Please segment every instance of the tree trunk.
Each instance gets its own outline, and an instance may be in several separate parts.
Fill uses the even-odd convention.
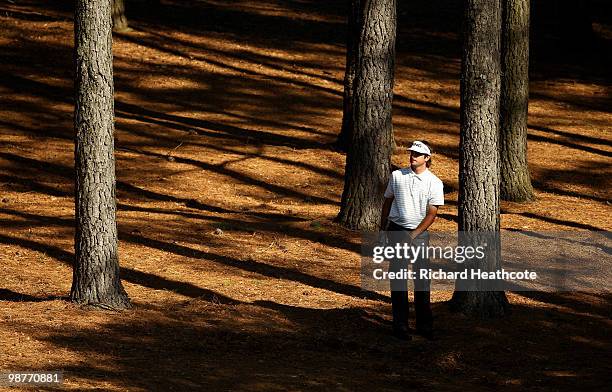
[[[75,148],[76,193],[75,202],[76,227],[75,240],[75,257],[71,298],[75,302],[104,308],[121,309],[130,307],[130,302],[119,278],[118,247],[116,215],[114,142],[113,138],[114,128],[113,73],[111,18],[111,0],[77,0],[75,11],[75,91],[76,95],[75,120],[76,143]]]
[[[466,0],[464,12],[461,88],[459,191],[459,231],[470,233],[469,240],[479,242],[486,238],[498,240],[486,247],[486,256],[481,260],[474,259],[473,268],[490,271],[500,268],[499,233],[500,223],[499,187],[500,183],[500,164],[498,143],[499,133],[499,111],[501,74],[500,51],[501,13],[500,0]],[[478,283],[469,283],[458,281],[452,301],[453,309],[472,316],[488,317],[502,315],[507,311],[508,304],[504,291],[483,291]]]
[[[396,0],[361,0],[359,37],[356,45],[357,53],[352,111],[354,127],[346,159],[345,182],[338,222],[351,229],[377,229],[379,222],[384,190],[390,174],[390,159],[392,143],[392,104],[394,76],[396,21]]]
[[[359,22],[360,8],[360,0],[349,0],[347,39],[347,46],[344,85],[343,102],[343,114],[341,130],[335,143],[336,150],[347,153],[349,147],[353,130],[353,115],[352,108],[353,104],[354,84],[357,56],[357,45],[361,22]]]
[[[529,18],[530,0],[502,0],[503,4],[502,19],[502,80],[500,110],[500,126],[501,182],[500,195],[503,200],[519,202],[533,200],[533,192],[527,159],[527,127],[529,92]]]
[[[124,0],[112,0],[112,13],[113,31],[120,32],[129,30],[127,18],[125,12]]]

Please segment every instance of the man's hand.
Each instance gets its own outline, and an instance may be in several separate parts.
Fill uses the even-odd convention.
[[[418,236],[429,228],[434,221],[436,217],[438,209],[438,206],[428,205],[427,213],[425,217],[421,222],[410,234],[411,241],[413,240]]]
[[[410,232],[409,237],[410,242],[413,242],[415,239],[419,234],[415,233],[415,230],[414,230]]]

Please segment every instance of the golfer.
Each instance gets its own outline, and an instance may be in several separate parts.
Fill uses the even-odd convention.
[[[428,229],[434,221],[439,207],[444,205],[443,182],[430,171],[432,151],[430,144],[425,141],[414,141],[408,149],[411,166],[393,171],[384,194],[385,198],[381,216],[381,230],[387,230],[389,241],[402,243],[408,242],[415,246],[428,246],[429,240]],[[394,336],[403,340],[411,340],[408,323],[409,305],[407,279],[391,279],[390,284],[391,292]],[[430,280],[415,279],[414,288],[416,323],[416,332],[428,339],[433,339],[433,321],[430,303]],[[396,258],[390,261],[390,271],[399,271],[404,268],[408,268],[409,260]],[[418,273],[418,269],[427,268],[429,261],[425,255],[414,260],[412,270]]]

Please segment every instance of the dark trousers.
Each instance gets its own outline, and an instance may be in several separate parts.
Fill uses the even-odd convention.
[[[431,330],[433,326],[433,320],[430,301],[430,279],[419,279],[419,270],[428,268],[429,264],[429,260],[424,253],[422,257],[418,257],[412,265],[412,271],[416,272],[416,277],[413,282],[414,286],[415,307],[416,319],[416,328],[419,330]],[[408,283],[407,279],[390,279],[393,320],[393,328],[400,329],[408,328],[409,307],[408,292]],[[425,249],[429,243],[429,234],[427,230],[411,241],[409,235],[411,230],[402,227],[392,222],[389,222],[388,231],[388,236],[391,244],[407,242],[413,246],[423,246]],[[410,261],[404,258],[398,259],[396,258],[390,261],[389,272],[396,272],[409,268]]]

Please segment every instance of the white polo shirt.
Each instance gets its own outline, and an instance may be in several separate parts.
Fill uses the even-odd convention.
[[[419,174],[414,173],[410,167],[393,171],[384,194],[385,198],[389,198],[394,197],[388,219],[400,226],[410,229],[416,228],[426,216],[428,205],[437,206],[444,205],[444,200],[443,185],[442,181],[427,169],[423,173]]]

